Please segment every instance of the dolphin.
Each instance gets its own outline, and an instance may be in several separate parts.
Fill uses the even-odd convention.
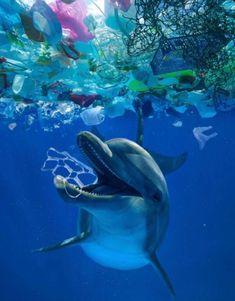
[[[81,188],[68,182],[61,176],[55,176],[54,182],[59,194],[65,201],[79,206],[80,218],[79,234],[54,245],[35,250],[39,252],[45,252],[79,244],[87,255],[96,262],[104,266],[122,270],[140,268],[149,264],[159,271],[173,297],[175,294],[174,289],[166,272],[160,263],[156,254],[165,236],[169,219],[168,189],[164,175],[157,163],[147,150],[135,142],[122,138],[111,139],[105,142],[91,132],[83,131],[78,134],[77,142],[81,150],[90,162],[97,174],[97,182]]]

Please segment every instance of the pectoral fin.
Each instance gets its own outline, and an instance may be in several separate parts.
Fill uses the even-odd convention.
[[[91,214],[89,212],[82,208],[80,208],[79,211],[78,225],[78,229],[80,229],[80,232],[83,233],[83,232],[86,233],[90,231],[91,218]]]
[[[172,284],[170,280],[168,275],[160,263],[156,255],[157,254],[151,254],[149,257],[149,259],[152,264],[161,275],[169,290],[173,298],[175,299],[175,292]]]
[[[79,236],[75,236],[68,239],[66,239],[63,241],[54,245],[48,246],[49,247],[44,247],[34,250],[34,252],[45,252],[57,250],[62,248],[72,246],[80,243],[86,240],[89,236],[89,232],[82,232]]]

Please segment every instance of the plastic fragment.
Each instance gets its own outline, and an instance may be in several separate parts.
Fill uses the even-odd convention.
[[[69,182],[69,183],[78,185],[81,189],[85,185],[93,183],[96,181],[96,176],[92,168],[83,163],[70,155],[67,151],[59,151],[52,147],[50,147],[47,152],[47,158],[44,163],[41,169],[43,171],[50,171],[54,177],[61,176]]]
[[[63,29],[65,29],[68,36],[72,41],[81,41],[86,42],[92,40],[94,36],[88,30],[84,23],[84,20],[86,16],[87,11],[86,7],[86,3],[82,0],[76,0],[68,4],[69,3],[64,3],[60,0],[56,0],[56,2],[51,4],[51,7],[57,16],[61,24]]]
[[[98,125],[102,123],[104,121],[105,117],[104,112],[104,108],[100,106],[95,106],[97,107],[87,109],[81,112],[80,115],[81,118],[86,125],[90,126],[94,125]]]
[[[32,18],[34,27],[40,32],[42,33],[44,37],[50,44],[55,45],[61,40],[62,36],[62,30],[61,25],[56,15],[53,11],[50,6],[46,4],[43,0],[37,0],[32,7],[30,11],[30,15]]]
[[[202,150],[205,146],[208,141],[213,138],[217,136],[218,134],[219,133],[215,132],[209,135],[205,135],[204,132],[209,130],[212,129],[212,126],[209,126],[205,127],[197,127],[193,129],[193,134],[197,141],[198,141],[199,145],[199,149]]]
[[[181,120],[178,120],[174,121],[172,125],[177,128],[179,128],[183,126],[183,122]]]
[[[13,130],[17,127],[17,123],[12,123],[8,124],[9,131],[10,129],[12,131]]]

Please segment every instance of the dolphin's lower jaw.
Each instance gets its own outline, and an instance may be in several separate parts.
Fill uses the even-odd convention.
[[[71,184],[63,177],[58,175],[59,176],[55,176],[54,180],[54,184],[57,189],[63,191],[65,191],[67,195],[71,200],[70,199],[71,203],[73,199],[77,199],[80,198],[82,202],[83,199],[98,200],[110,199],[113,196],[111,195],[106,195],[93,192],[89,192],[87,191],[83,188],[79,188],[78,186]]]

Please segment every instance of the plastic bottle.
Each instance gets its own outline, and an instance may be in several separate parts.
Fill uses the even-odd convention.
[[[36,84],[35,81],[34,81],[25,75],[18,74],[16,75],[15,75],[12,86],[12,90],[15,95],[18,95],[24,97],[28,97],[34,93],[34,89],[36,88]]]

